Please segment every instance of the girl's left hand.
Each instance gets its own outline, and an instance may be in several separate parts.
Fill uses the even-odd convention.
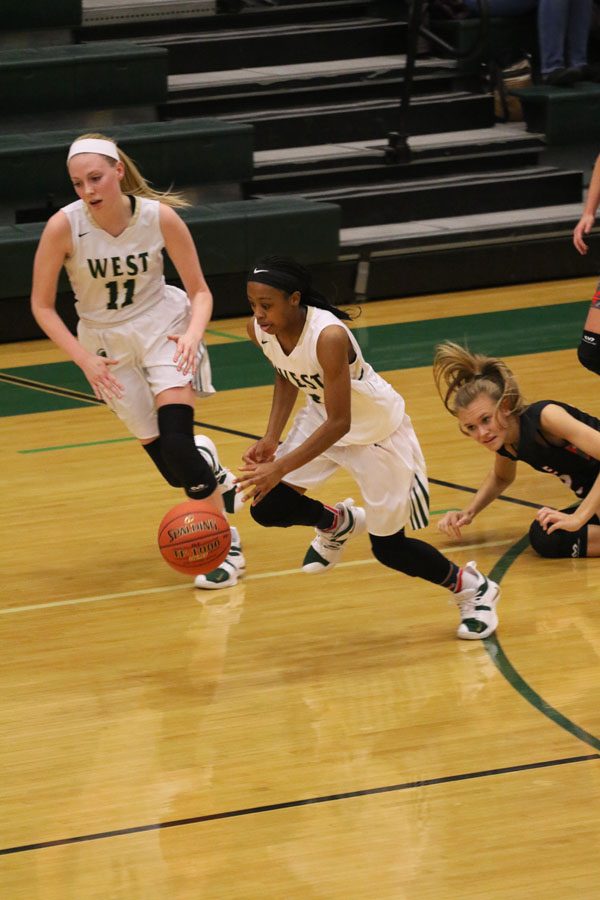
[[[242,501],[246,502],[251,499],[253,505],[261,501],[281,480],[283,476],[278,462],[275,460],[257,464],[248,463],[240,468],[240,472],[245,473],[236,480],[242,494]]]
[[[182,335],[167,335],[168,340],[175,342],[177,346],[173,359],[177,366],[177,370],[186,374],[190,373],[194,374],[197,367],[197,353],[200,340],[185,333]]]
[[[543,507],[538,512],[536,517],[545,531],[549,534],[553,533],[555,530],[560,529],[571,532],[579,531],[582,526],[581,521],[572,514],[567,513],[547,507]]]

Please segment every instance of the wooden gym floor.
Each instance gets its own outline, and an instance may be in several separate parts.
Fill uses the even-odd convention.
[[[431,373],[433,346],[448,337],[509,360],[529,399],[557,398],[599,414],[599,381],[577,363],[575,351],[594,281],[587,279],[366,304],[355,327],[367,356],[404,396],[428,460],[434,517],[424,536],[461,564],[473,559],[503,585],[498,635],[483,643],[456,641],[457,612],[442,589],[385,570],[370,557],[366,535],[351,543],[340,566],[320,579],[297,571],[312,533],[304,529],[261,531],[244,509],[236,518],[249,568],[241,585],[223,592],[199,592],[162,562],[154,543],[158,520],[181,496],[162,482],[142,452],[108,411],[96,404],[79,372],[45,341],[0,346],[1,466],[3,476],[0,747],[1,786],[0,891],[5,900],[264,900],[501,900],[591,900],[599,895],[600,857],[599,560],[541,560],[524,540],[536,505],[567,505],[571,495],[557,480],[523,468],[508,495],[483,513],[458,542],[436,533],[435,522],[447,508],[460,507],[491,465],[491,455],[462,436],[435,394]],[[212,323],[210,342],[217,396],[198,405],[197,420],[217,443],[224,463],[236,469],[243,451],[264,426],[271,398],[271,372],[246,340],[242,319]],[[342,473],[324,486],[320,498],[330,502],[357,494],[352,481]]]

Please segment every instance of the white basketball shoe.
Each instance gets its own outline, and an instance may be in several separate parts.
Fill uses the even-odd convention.
[[[461,622],[457,630],[457,638],[469,640],[480,640],[489,637],[496,629],[498,625],[498,618],[496,612],[496,606],[499,600],[500,592],[499,585],[489,579],[477,570],[476,563],[472,561],[461,569],[476,578],[476,583],[474,587],[467,587],[452,597],[460,608]]]
[[[238,512],[243,506],[241,495],[236,489],[235,476],[231,471],[222,466],[219,460],[217,449],[213,441],[207,436],[203,434],[194,436],[195,443],[199,451],[211,468],[216,478],[218,489],[221,494],[226,512],[230,514]]]
[[[246,564],[238,531],[235,527],[231,527],[232,542],[227,556],[220,566],[208,573],[196,576],[194,582],[195,588],[210,590],[217,590],[235,586],[245,573]]]
[[[332,569],[341,559],[344,547],[350,537],[363,533],[366,529],[366,514],[363,508],[355,506],[351,497],[335,505],[340,514],[337,526],[334,531],[326,531],[316,528],[316,536],[309,547],[302,564],[302,571],[311,574],[318,574]]]

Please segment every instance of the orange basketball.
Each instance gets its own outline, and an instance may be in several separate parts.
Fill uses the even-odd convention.
[[[209,501],[188,500],[177,505],[167,512],[161,521],[158,532],[158,542],[160,551],[165,561],[178,572],[190,575],[206,574],[219,566],[228,554],[231,544],[231,532],[226,519]]]

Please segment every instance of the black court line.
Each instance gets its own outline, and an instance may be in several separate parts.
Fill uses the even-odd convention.
[[[313,805],[387,793],[397,792],[488,777],[560,766],[600,759],[600,753],[538,762],[427,779],[368,789],[358,790],[260,806],[240,809],[108,831],[0,849],[0,856],[111,838],[203,823]]]
[[[261,436],[235,429],[228,428],[223,426],[219,426],[209,423],[194,420],[194,425],[219,432],[247,438],[255,441],[259,440]]]
[[[476,494],[480,488],[473,488],[433,478],[428,478],[429,481],[438,485]],[[510,497],[501,493],[496,499],[500,499],[506,502],[529,507],[537,509],[541,508],[541,504]]]
[[[71,399],[76,399],[100,405],[105,405],[103,401],[90,394],[65,388],[55,386],[7,374],[0,372],[0,381],[17,385],[24,386]],[[253,440],[259,440],[260,436],[248,432],[216,425],[206,422],[194,420],[194,425],[218,432],[246,438]],[[473,488],[433,478],[428,478],[431,483],[471,493],[477,493],[478,488]],[[506,496],[502,494],[497,499],[507,502],[538,509],[541,505],[535,503]]]
[[[60,387],[17,376],[10,375],[6,373],[0,372],[0,382],[28,388],[70,399],[75,399],[96,404],[103,405],[104,401],[97,398],[93,395],[83,392],[67,388]]]

